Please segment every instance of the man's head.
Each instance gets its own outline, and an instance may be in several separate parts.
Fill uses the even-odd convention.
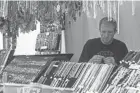
[[[108,20],[108,17],[105,17],[100,20],[99,27],[101,38],[102,43],[107,45],[111,43],[114,37],[114,36],[117,31],[117,25],[116,21],[112,18],[111,20]]]

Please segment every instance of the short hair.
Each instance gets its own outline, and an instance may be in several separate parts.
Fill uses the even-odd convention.
[[[105,17],[101,19],[99,25],[99,31],[101,28],[101,24],[105,22],[107,22],[113,24],[115,28],[114,29],[116,32],[117,30],[117,24],[116,20],[115,20],[112,18]]]

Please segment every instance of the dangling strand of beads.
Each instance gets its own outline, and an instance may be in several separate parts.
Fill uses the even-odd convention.
[[[117,23],[118,29],[117,28],[118,31],[117,31],[119,35],[119,5],[120,3],[118,0],[118,19],[117,17],[118,21],[118,23],[117,21],[118,25]]]
[[[94,1],[94,18],[96,18],[96,1]]]
[[[132,15],[135,15],[135,2],[136,1],[132,0]]]

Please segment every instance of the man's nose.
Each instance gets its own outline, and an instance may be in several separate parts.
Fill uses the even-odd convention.
[[[109,36],[109,33],[105,32],[107,33],[104,33],[104,36],[107,37]]]

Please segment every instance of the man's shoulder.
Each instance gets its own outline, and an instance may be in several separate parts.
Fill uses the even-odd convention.
[[[94,39],[90,39],[86,42],[90,43],[93,43],[101,41],[100,40],[100,38],[92,38]]]
[[[85,47],[92,48],[93,48],[94,45],[94,48],[96,44],[98,47],[100,40],[100,38],[93,38],[95,39],[90,39],[86,42]]]
[[[117,39],[114,39],[114,43],[121,45],[125,45],[125,43],[124,42]]]

